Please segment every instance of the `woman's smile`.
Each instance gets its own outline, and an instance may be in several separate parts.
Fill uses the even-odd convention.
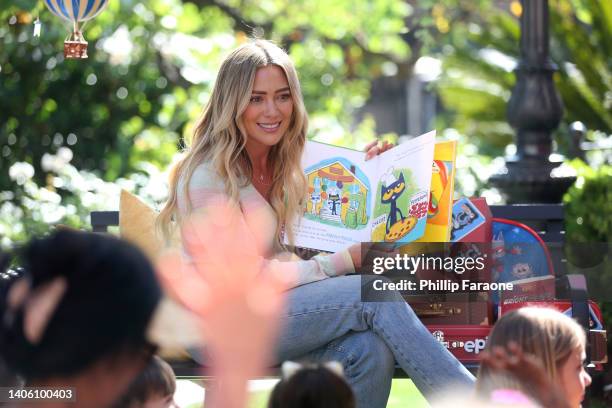
[[[281,121],[273,123],[258,123],[258,126],[262,128],[265,132],[273,133],[277,131],[280,127]]]

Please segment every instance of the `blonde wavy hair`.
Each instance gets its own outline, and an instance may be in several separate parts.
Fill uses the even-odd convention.
[[[549,378],[553,381],[557,379],[559,370],[575,350],[585,350],[586,344],[586,336],[582,327],[573,319],[554,309],[542,307],[526,307],[511,312],[501,317],[494,327],[487,341],[486,349],[490,351],[495,346],[506,347],[510,341],[516,342],[524,353],[534,355],[543,366]],[[505,388],[518,389],[536,398],[535,391],[530,388],[530,384],[523,384],[516,379],[498,372],[485,365],[481,365],[478,370],[476,386],[476,394],[481,397],[488,398],[491,392],[497,389]]]
[[[239,47],[229,54],[222,63],[209,100],[195,126],[194,131],[183,158],[176,164],[171,172],[169,183],[169,197],[156,222],[158,229],[166,240],[170,239],[174,231],[173,220],[180,225],[181,217],[178,207],[178,190],[182,185],[184,197],[189,197],[188,187],[195,168],[205,161],[209,162],[225,184],[225,190],[231,202],[237,204],[239,200],[239,189],[249,184],[252,177],[253,167],[245,148],[248,137],[242,119],[251,97],[256,71],[260,68],[275,64],[285,72],[293,102],[293,112],[287,133],[271,149],[268,156],[268,166],[272,171],[273,177],[270,195],[270,202],[278,220],[276,235],[279,245],[283,245],[281,234],[284,229],[291,243],[293,239],[291,221],[298,213],[307,191],[307,183],[301,167],[301,158],[306,139],[308,120],[296,70],[287,53],[270,41],[254,40]],[[187,213],[191,212],[192,208],[187,208]]]

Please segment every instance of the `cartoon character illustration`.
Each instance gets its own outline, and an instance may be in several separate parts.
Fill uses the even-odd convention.
[[[399,171],[399,176],[395,177],[392,166],[382,178],[381,191],[381,204],[386,204],[390,206],[389,212],[386,217],[385,232],[384,240],[387,242],[394,242],[402,238],[412,230],[416,226],[418,219],[411,214],[404,216],[398,205],[398,200],[406,190],[406,185],[403,172]]]
[[[320,201],[321,203],[321,195],[320,191],[313,191],[310,196],[310,200],[312,204],[311,210],[311,214],[316,215],[318,215],[317,206]]]
[[[432,218],[437,215],[439,208],[438,206],[444,191],[449,181],[447,168],[444,162],[440,160],[434,160],[432,166],[432,176],[430,193],[428,211],[428,218]]]
[[[308,192],[305,198],[305,212],[304,217],[310,220],[342,228],[361,229],[366,226],[371,215],[368,200],[370,188],[367,176],[352,163],[342,158],[331,158],[322,161],[306,169],[305,173],[308,184]]]
[[[517,279],[525,279],[534,276],[534,272],[532,269],[530,264],[528,263],[522,262],[524,263],[517,263],[512,266],[512,276],[516,278]]]
[[[381,203],[386,204],[390,204],[391,208],[387,217],[386,231],[387,235],[392,226],[396,224],[398,220],[397,215],[399,212],[400,221],[404,221],[405,218],[400,210],[397,206],[397,200],[405,190],[405,183],[403,174],[401,171],[398,179],[392,174],[392,167],[383,179],[383,187],[381,190]]]
[[[479,245],[475,243],[465,243],[463,248],[458,252],[458,256],[462,258],[470,258],[475,259],[479,257],[484,257],[485,255],[482,251]]]
[[[348,198],[348,208],[346,218],[346,226],[349,228],[356,229],[359,224],[363,224],[367,223],[367,217],[365,213],[364,196],[360,193],[351,193]]]
[[[329,185],[327,190],[328,194],[328,205],[331,212],[331,215],[339,215],[337,211],[338,205],[340,204],[341,198],[340,194],[340,190],[335,186],[329,187]]]
[[[457,214],[453,214],[452,219],[453,226],[453,230],[451,234],[454,238],[454,232],[464,227],[470,223],[478,217],[467,205],[463,205],[460,212]]]

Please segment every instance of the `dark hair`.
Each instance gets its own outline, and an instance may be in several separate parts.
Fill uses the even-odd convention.
[[[134,246],[111,236],[68,230],[60,230],[40,239],[34,239],[22,250],[19,258],[23,265],[26,279],[30,282],[30,292],[57,277],[65,277],[67,288],[49,320],[40,340],[34,345],[24,335],[24,313],[22,305],[15,310],[9,310],[6,304],[6,296],[0,299],[0,355],[11,369],[28,380],[75,375],[103,357],[109,357],[126,353],[137,353],[151,346],[145,339],[147,325],[161,297],[161,291],[152,266],[145,256]]]
[[[133,380],[128,389],[120,399],[114,406],[116,408],[126,408],[134,406],[136,404],[143,404],[150,398],[156,396],[164,397],[174,395],[176,388],[176,384],[175,375],[170,365],[158,356],[152,356],[149,362],[142,372]]]
[[[354,395],[350,387],[343,378],[321,365],[309,365],[300,369],[288,378],[280,381],[273,390],[269,400],[268,408],[353,408],[356,406]]]

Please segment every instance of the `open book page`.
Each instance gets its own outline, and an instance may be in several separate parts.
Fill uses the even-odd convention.
[[[433,158],[435,139],[435,130],[413,139],[409,140],[377,157],[378,171],[378,179],[374,196],[375,200],[374,209],[371,224],[371,234],[370,241],[377,242],[411,242],[421,237],[425,230],[431,178],[431,165]]]
[[[304,204],[302,217],[294,225],[296,246],[334,252],[344,249],[354,243],[374,241],[409,242],[421,236],[425,228],[433,155],[435,132],[430,133],[408,141],[368,161],[363,160],[366,153],[314,142],[307,142],[302,163],[308,183],[308,193]]]
[[[305,147],[302,163],[308,183],[308,194],[305,200],[302,218],[294,226],[296,246],[334,252],[344,249],[352,244],[369,240],[369,223],[372,212],[372,187],[375,181],[371,177],[376,174],[377,160],[364,161],[364,152],[308,141]]]

